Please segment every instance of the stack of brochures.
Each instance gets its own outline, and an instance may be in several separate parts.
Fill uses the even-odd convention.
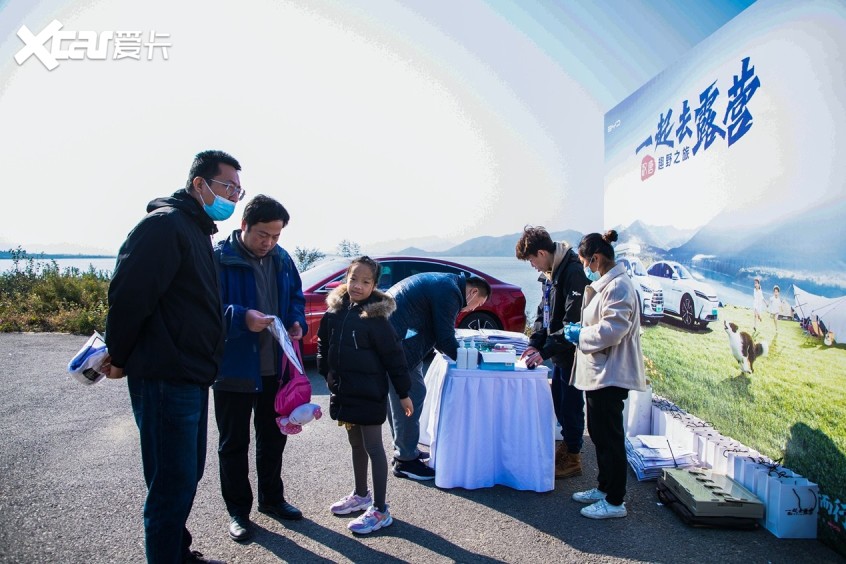
[[[468,329],[456,329],[455,334],[457,341],[462,339],[466,342],[472,339],[476,343],[488,343],[492,349],[495,344],[511,345],[514,347],[516,355],[520,356],[528,346],[528,337],[523,333],[492,329],[484,329],[480,330]]]
[[[669,437],[657,435],[638,435],[627,437],[626,442],[627,458],[639,481],[654,480],[658,479],[665,468],[687,468],[699,466],[699,461],[694,451],[677,444],[671,444]]]

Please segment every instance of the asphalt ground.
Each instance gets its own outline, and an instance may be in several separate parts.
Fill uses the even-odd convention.
[[[216,446],[218,437],[211,404],[207,464],[188,524],[194,538],[193,548],[211,556],[238,563],[291,562],[522,562],[844,562],[840,556],[816,540],[782,540],[763,529],[752,531],[701,529],[685,526],[674,513],[657,502],[654,482],[638,482],[629,472],[628,518],[602,521],[589,520],[578,513],[582,506],[569,498],[573,492],[595,487],[596,467],[593,448],[587,436],[583,457],[585,472],[581,477],[557,481],[553,493],[520,492],[506,487],[442,490],[430,483],[388,477],[388,499],[395,524],[366,536],[355,536],[345,528],[351,517],[334,517],[327,507],[354,488],[346,433],[326,416],[305,426],[302,433],[289,438],[283,468],[287,499],[304,512],[303,521],[283,522],[253,511],[256,534],[250,542],[241,545],[227,538],[228,517],[220,495]],[[144,561],[142,511],[145,494],[137,430],[131,413],[125,379],[84,386],[66,374],[66,364],[84,342],[85,337],[61,334],[0,334],[0,562],[134,563]],[[311,362],[308,367],[316,402],[328,413],[327,388]],[[390,438],[387,424],[383,432],[388,453]]]

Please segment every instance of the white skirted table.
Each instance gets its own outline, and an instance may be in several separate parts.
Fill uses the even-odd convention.
[[[519,490],[550,491],[554,489],[554,461],[555,421],[547,368],[542,366],[532,370],[518,368],[513,371],[475,370],[460,370],[449,364],[443,355],[436,354],[425,376],[427,392],[420,420],[420,442],[430,446],[430,466],[436,470],[435,485],[444,488],[460,487],[471,489],[503,485]]]

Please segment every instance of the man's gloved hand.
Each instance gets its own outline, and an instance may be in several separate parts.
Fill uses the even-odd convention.
[[[581,327],[580,323],[570,323],[565,326],[564,331],[564,336],[566,340],[578,346]]]

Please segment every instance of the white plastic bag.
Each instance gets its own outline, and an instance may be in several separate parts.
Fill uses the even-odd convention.
[[[68,372],[76,379],[83,384],[90,385],[94,384],[102,380],[107,375],[98,371],[108,353],[104,339],[96,330],[93,335],[87,340],[85,344],[71,360],[68,365]]]

